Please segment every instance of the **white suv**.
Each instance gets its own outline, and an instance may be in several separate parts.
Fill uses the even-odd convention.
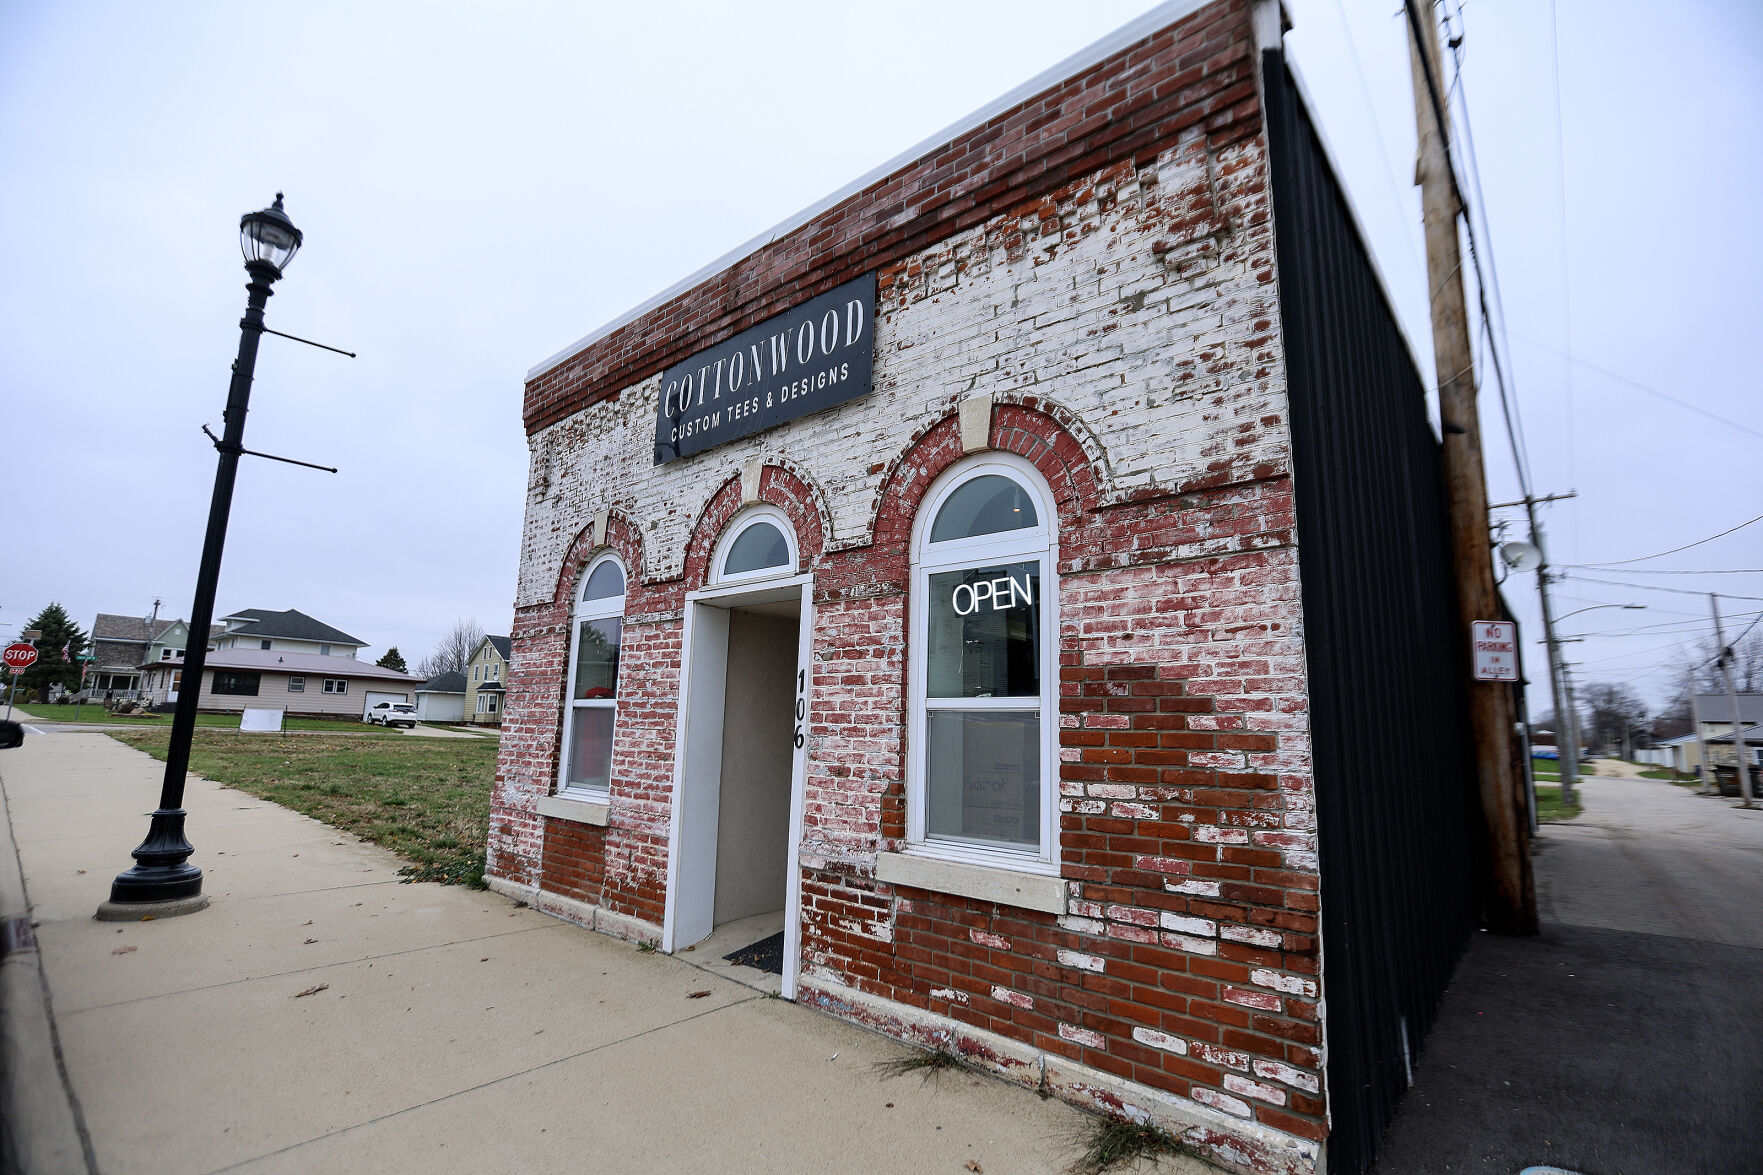
[[[412,729],[416,724],[416,707],[408,703],[381,702],[370,708],[366,717],[367,724],[383,724],[389,728],[401,725]]]

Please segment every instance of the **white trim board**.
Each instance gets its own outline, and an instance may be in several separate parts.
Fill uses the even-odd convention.
[[[530,368],[525,377],[528,381],[557,367],[616,330],[792,232],[853,195],[948,144],[1030,98],[1061,83],[1202,8],[1215,0],[1169,0],[1061,61],[998,98],[892,158],[834,192],[780,222]]]

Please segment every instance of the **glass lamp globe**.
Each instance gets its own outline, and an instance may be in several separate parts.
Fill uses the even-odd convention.
[[[302,244],[303,235],[293,224],[284,211],[282,193],[278,192],[274,204],[268,208],[245,214],[240,220],[240,239],[242,252],[247,263],[262,262],[272,266],[279,274],[292,259]]]

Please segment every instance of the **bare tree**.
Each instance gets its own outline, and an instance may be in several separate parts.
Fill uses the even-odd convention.
[[[486,635],[480,624],[474,619],[461,618],[457,620],[431,653],[418,663],[416,672],[427,679],[446,672],[464,672],[472,656]]]
[[[1645,703],[1630,686],[1620,683],[1598,682],[1587,685],[1581,692],[1583,702],[1589,713],[1585,733],[1590,744],[1608,750],[1620,749],[1631,731],[1637,735],[1645,732],[1648,711]]]
[[[1671,699],[1661,712],[1661,716],[1687,722],[1690,716],[1690,699],[1693,694],[1724,694],[1724,681],[1716,663],[1717,649],[1711,635],[1675,655],[1679,665],[1674,680]],[[1763,624],[1734,642],[1732,670],[1735,688],[1740,694],[1763,692]]]

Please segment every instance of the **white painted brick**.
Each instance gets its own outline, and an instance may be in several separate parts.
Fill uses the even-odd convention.
[[[1133,1039],[1143,1044],[1180,1055],[1186,1055],[1188,1051],[1188,1042],[1182,1038],[1144,1027],[1135,1027],[1132,1033]]]
[[[1217,933],[1217,924],[1211,920],[1168,912],[1163,912],[1160,916],[1160,924],[1163,929],[1180,932],[1188,935],[1211,936]]]
[[[1258,986],[1265,987],[1291,994],[1313,997],[1317,994],[1316,980],[1307,977],[1284,974],[1267,969],[1256,969],[1250,973],[1250,981]]]

